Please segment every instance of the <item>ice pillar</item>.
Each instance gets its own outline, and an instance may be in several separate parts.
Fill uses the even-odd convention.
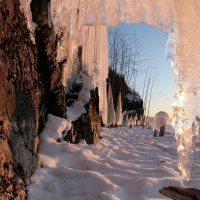
[[[199,15],[200,5],[198,0],[189,1],[185,0],[180,2],[175,0],[173,0],[174,11],[175,15],[175,25],[176,38],[175,47],[175,56],[173,66],[176,79],[177,83],[177,91],[175,96],[173,108],[174,110],[174,115],[175,131],[177,144],[178,162],[178,166],[182,173],[183,179],[189,179],[192,171],[194,158],[195,148],[195,139],[198,134],[200,111],[199,113],[200,103],[200,81],[198,72],[200,71],[200,59],[199,55],[200,51],[200,44],[199,40],[200,36],[200,32],[197,28],[197,24],[200,24],[200,20]]]
[[[102,117],[103,122],[106,126],[107,122],[107,93],[106,80],[108,76],[108,29],[106,25],[97,25],[95,26],[83,26],[82,29],[82,50],[83,48],[82,57],[82,67],[84,72],[90,76],[95,75],[98,88],[99,96],[99,107],[100,113]]]

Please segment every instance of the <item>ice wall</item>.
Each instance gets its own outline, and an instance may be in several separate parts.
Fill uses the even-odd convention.
[[[200,33],[199,26],[200,22],[200,18],[199,14],[200,6],[199,0],[112,0],[51,0],[49,8],[49,16],[50,20],[53,24],[55,32],[62,37],[58,46],[57,55],[57,59],[60,60],[67,58],[68,61],[65,67],[65,80],[62,81],[67,87],[69,82],[78,69],[77,66],[77,59],[78,49],[81,45],[83,48],[82,56],[83,68],[89,75],[97,75],[100,97],[100,112],[104,115],[103,119],[106,119],[106,115],[107,109],[105,105],[107,105],[106,99],[106,85],[105,81],[107,77],[108,65],[108,56],[107,31],[108,27],[117,25],[121,22],[126,23],[145,23],[158,28],[168,33],[169,35],[168,47],[170,48],[170,56],[172,60],[172,65],[177,85],[177,90],[173,107],[174,109],[174,121],[176,132],[178,156],[178,165],[183,174],[184,178],[188,179],[191,173],[195,147],[194,143],[198,122],[200,103],[199,99],[200,95],[200,80],[197,73],[200,69],[200,41],[199,43]],[[30,11],[27,7],[28,1],[21,0],[22,4],[22,8],[30,24]]]

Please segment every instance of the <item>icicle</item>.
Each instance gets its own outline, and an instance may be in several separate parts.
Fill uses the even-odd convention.
[[[129,120],[129,123],[130,129],[133,124],[133,117],[131,116]]]
[[[105,125],[107,125],[107,120],[108,118],[107,113],[108,115],[107,104],[108,106],[107,99],[107,91],[106,80],[108,76],[108,30],[107,26],[102,25],[99,25],[95,26],[95,37],[94,46],[95,44],[94,51],[94,62],[98,67],[98,81],[99,101],[99,110],[102,117],[102,120]]]
[[[127,113],[125,121],[125,125],[128,127],[130,124],[130,122],[128,114]]]
[[[122,109],[121,94],[122,93],[119,93],[118,102],[116,114],[116,122],[118,126],[122,125],[123,118]]]
[[[115,121],[115,113],[113,101],[112,89],[110,84],[109,83],[108,98],[108,118],[107,123],[108,127],[110,125],[114,125]]]
[[[173,116],[173,123],[175,130],[177,149],[178,159],[177,157],[178,167],[179,169],[182,173],[182,178],[186,180],[189,180],[191,176],[193,166],[195,151],[195,141],[199,131],[199,118],[196,116],[196,117],[192,117],[191,118],[192,114],[188,117],[186,113],[189,113],[189,110],[185,109],[184,108],[184,99],[187,99],[186,95],[182,91],[178,91],[175,96],[174,100],[173,111],[174,111]],[[193,116],[194,116],[199,113],[194,113],[194,111],[191,107],[190,111],[193,112]],[[192,98],[191,95],[190,98]]]

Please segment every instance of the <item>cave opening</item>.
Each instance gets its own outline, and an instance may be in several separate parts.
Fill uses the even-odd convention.
[[[115,108],[117,104],[117,98],[120,88],[125,88],[119,80],[113,80],[113,70],[120,76],[124,77],[125,81],[129,88],[141,97],[143,104],[141,105],[136,102],[128,107],[124,105],[124,109],[135,110],[139,112],[137,107],[143,106],[144,110],[144,115],[148,118],[145,122],[149,121],[153,126],[153,117],[160,111],[164,111],[172,117],[172,107],[176,84],[175,83],[173,72],[171,66],[171,59],[172,53],[168,46],[168,35],[162,31],[149,25],[141,23],[137,23],[133,24],[120,24],[116,27],[109,29],[109,77],[113,90]],[[122,89],[122,96],[125,97],[123,93],[124,89]],[[127,101],[125,101],[126,105]]]

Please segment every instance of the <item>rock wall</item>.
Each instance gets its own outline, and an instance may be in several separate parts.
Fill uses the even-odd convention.
[[[39,85],[37,69],[37,51],[36,47],[31,40],[29,31],[24,16],[20,10],[18,0],[2,0],[0,3],[0,25],[1,29],[0,40],[0,109],[0,145],[1,149],[0,154],[0,199],[7,200],[16,199],[24,199],[26,195],[25,184],[29,182],[29,177],[34,171],[37,165],[37,148],[38,142],[37,135],[39,112],[38,114],[39,96]]]
[[[58,62],[56,58],[57,56],[57,51],[58,43],[62,36],[54,32],[54,27],[49,17],[48,9],[49,5],[49,1],[42,1],[32,0],[31,5],[31,9],[33,17],[33,23],[37,23],[37,27],[35,31],[35,39],[38,52],[38,71],[40,84],[40,88],[42,96],[41,95],[40,113],[44,112],[45,113],[50,113],[55,115],[59,117],[65,117],[65,96],[64,87],[62,83],[63,75],[63,64],[67,62],[67,59],[63,59],[62,61]]]
[[[39,142],[38,135],[43,128],[48,112],[59,117],[66,118],[66,96],[65,92],[68,85],[65,80],[67,76],[66,71],[66,65],[70,62],[67,69],[71,76],[76,73],[81,67],[81,59],[82,47],[66,37],[63,38],[62,32],[55,32],[49,12],[49,5],[50,1],[46,0],[42,1],[34,0],[31,1],[31,9],[33,21],[37,26],[34,34],[32,31],[30,13],[28,20],[25,11],[21,12],[27,6],[25,0],[21,6],[19,0],[1,0],[0,3],[0,84],[0,146],[0,200],[20,200],[26,198],[26,185],[30,183],[30,177],[36,169],[38,161],[37,150]],[[81,134],[88,144],[95,143],[99,140],[100,136],[98,131],[99,125],[99,107],[98,90],[91,91],[91,101],[85,106],[87,113],[82,115],[80,119],[75,122],[73,127],[74,132],[77,136]],[[57,54],[63,46],[58,46],[62,43],[67,51],[69,49],[69,54],[61,53]],[[74,65],[78,66],[72,70],[68,68]],[[75,49],[73,52],[70,50]]]

